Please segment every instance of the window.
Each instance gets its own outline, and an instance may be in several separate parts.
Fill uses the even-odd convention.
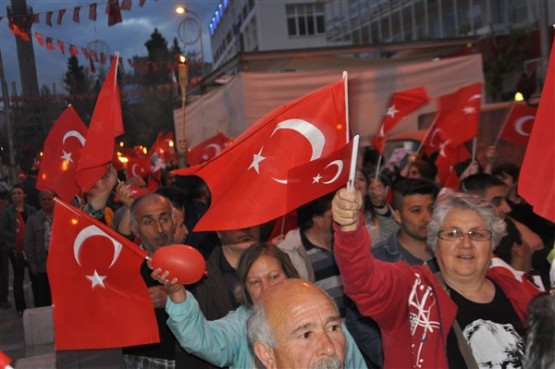
[[[286,10],[288,34],[290,36],[295,36],[320,35],[325,33],[325,26],[324,17],[325,17],[323,4],[318,3],[316,4],[294,4],[286,5]]]

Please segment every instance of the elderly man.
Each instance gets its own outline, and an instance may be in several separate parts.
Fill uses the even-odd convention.
[[[343,368],[345,349],[345,336],[342,330],[339,313],[332,299],[320,288],[308,282],[298,279],[287,279],[267,289],[254,307],[252,315],[248,321],[248,336],[257,357],[267,369],[278,369],[283,368],[290,369],[303,368],[336,369]]]
[[[129,347],[123,349],[126,368],[176,368],[175,357],[176,340],[166,324],[168,317],[164,309],[167,295],[166,288],[150,277],[150,270],[144,262],[141,268],[141,274],[147,285],[152,303],[154,308],[160,335],[160,343]],[[175,225],[172,203],[166,197],[151,193],[143,196],[133,202],[130,211],[130,228],[134,235],[140,238],[142,246],[150,255],[161,247],[172,244]]]

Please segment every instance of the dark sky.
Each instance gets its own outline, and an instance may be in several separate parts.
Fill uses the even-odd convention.
[[[58,92],[62,91],[61,82],[67,68],[68,50],[71,43],[79,48],[79,61],[81,65],[89,65],[80,50],[96,40],[102,41],[96,43],[98,50],[102,49],[101,45],[107,45],[111,53],[118,51],[125,62],[124,68],[129,68],[126,60],[136,55],[145,56],[148,52],[144,45],[156,27],[167,41],[169,46],[178,35],[178,27],[184,17],[174,13],[177,5],[185,5],[197,14],[201,21],[205,60],[212,61],[208,29],[209,22],[218,5],[219,0],[189,0],[185,1],[169,0],[146,0],[144,7],[139,7],[139,0],[132,0],[132,7],[130,11],[122,11],[123,22],[108,28],[108,17],[105,13],[106,0],[97,0],[97,21],[88,20],[89,5],[96,1],[72,0],[27,0],[27,5],[33,8],[34,13],[40,13],[40,23],[34,24],[32,30],[32,40],[34,48],[39,86],[46,84],[50,87],[56,82]],[[20,83],[17,54],[14,37],[8,28],[8,22],[6,17],[7,7],[11,5],[11,0],[0,0],[0,14],[3,18],[0,22],[0,48],[4,64],[6,79],[11,90],[12,81],[16,82],[20,93]],[[49,37],[53,39],[55,50],[49,50],[41,46],[34,36],[35,32],[42,34],[44,38]],[[81,5],[79,25],[72,20],[74,7]],[[59,9],[67,9],[60,26],[56,24]],[[53,11],[52,28],[46,24],[46,15],[47,11]],[[66,55],[62,54],[57,45],[58,40],[63,41],[66,47]],[[179,41],[182,48],[184,43]]]

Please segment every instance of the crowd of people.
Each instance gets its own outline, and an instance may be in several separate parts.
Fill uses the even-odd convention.
[[[555,224],[534,214],[529,204],[517,194],[518,167],[513,164],[485,165],[483,169],[473,161],[462,166],[460,189],[442,189],[436,180],[434,167],[425,159],[412,155],[403,165],[376,175],[375,162],[359,161],[353,191],[343,188],[299,207],[296,212],[297,227],[276,233],[272,222],[243,229],[196,232],[192,229],[210,205],[208,186],[196,177],[176,177],[149,193],[144,177],[125,178],[111,165],[89,192],[75,199],[73,205],[116,230],[151,255],[159,248],[173,244],[188,244],[198,249],[206,258],[206,274],[197,284],[184,286],[166,270],[154,269],[150,261],[144,261],[140,272],[149,292],[160,335],[160,343],[122,348],[122,367],[131,368],[555,368],[555,297],[547,254],[553,251]],[[36,173],[30,173],[25,180],[0,193],[1,217],[0,309],[12,309],[8,296],[8,262],[13,268],[13,301],[20,317],[28,306],[22,286],[26,270],[30,277],[35,307],[52,305],[46,267],[51,232],[55,192],[36,189]]]

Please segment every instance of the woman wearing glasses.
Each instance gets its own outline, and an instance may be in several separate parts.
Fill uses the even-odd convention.
[[[343,277],[346,294],[354,300],[362,314],[371,317],[379,324],[383,337],[385,368],[520,368],[525,346],[523,324],[527,307],[532,295],[526,287],[509,272],[489,267],[495,248],[505,232],[505,225],[496,215],[491,205],[479,198],[457,193],[447,193],[437,199],[432,218],[428,226],[427,244],[435,253],[440,269],[435,276],[426,266],[410,266],[404,262],[387,263],[372,259],[370,241],[364,227],[360,226],[360,194],[349,192],[343,189],[336,194],[332,206],[335,228],[335,256]]]

